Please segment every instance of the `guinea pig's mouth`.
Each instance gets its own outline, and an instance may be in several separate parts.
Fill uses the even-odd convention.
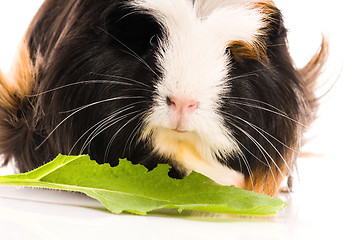
[[[174,129],[170,129],[173,131],[177,133],[186,133],[190,131],[185,130],[181,130],[176,128]]]

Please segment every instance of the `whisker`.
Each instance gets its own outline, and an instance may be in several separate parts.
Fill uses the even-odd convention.
[[[230,124],[237,128],[240,131],[252,141],[259,150],[265,159],[268,159],[266,158],[268,157],[274,161],[267,151],[265,150],[259,142],[243,129],[239,127],[239,126],[232,122],[230,122]],[[268,160],[266,166],[270,166]],[[267,157],[266,156],[265,154],[267,154]]]
[[[284,112],[271,105],[268,104],[267,105],[277,110],[278,111],[274,111],[268,108],[259,106],[257,105],[246,103],[239,102],[230,100],[231,103],[244,106],[258,109],[266,111],[274,114],[285,118],[299,125],[304,128],[308,128],[308,126],[307,126],[293,118],[292,118],[289,116]],[[258,102],[264,104],[266,104],[266,103],[260,101],[254,100],[252,101]],[[236,107],[241,109],[243,109],[238,106]],[[248,99],[246,100],[250,100],[252,99]],[[241,99],[243,98],[238,98]]]
[[[234,116],[225,112],[222,113],[229,115],[228,116],[233,118],[233,120],[236,119],[245,123],[250,126],[267,141],[271,146],[277,153],[282,159],[288,168],[290,168],[289,167],[286,161],[282,155],[270,140],[263,134],[260,131],[253,127],[255,125],[237,116]],[[264,148],[259,144],[257,140],[252,137],[264,151],[272,161],[274,165],[275,165],[277,169],[281,174],[283,177],[283,173],[282,172],[274,160]],[[247,133],[248,137],[251,136],[251,135],[244,130],[242,128],[242,132],[245,133]],[[241,130],[240,126],[238,129]],[[233,126],[236,126],[234,123]]]
[[[118,134],[130,123],[138,118],[140,117],[138,116],[144,115],[144,111],[137,111],[139,112],[138,114],[134,116],[130,119],[123,125],[122,126],[121,128],[116,131],[110,140],[107,146],[104,159],[106,159],[108,157],[110,150],[111,146],[113,143]],[[137,112],[132,112],[135,113]]]
[[[282,160],[285,164],[288,170],[291,171],[291,170],[286,160],[283,156],[271,141],[259,130],[257,128],[262,129],[260,128],[253,124],[237,116],[235,116],[233,117],[245,123],[255,130],[261,136],[265,139],[276,152],[281,158]],[[274,163],[277,167],[281,174],[281,171],[278,166],[277,166],[275,162]],[[263,129],[261,130],[265,132],[267,132],[263,130]],[[282,144],[285,146],[286,146],[286,144]],[[277,140],[280,142],[282,141]],[[271,135],[270,133],[269,135]],[[274,139],[276,139],[275,137]]]
[[[252,187],[254,187],[253,178],[253,173],[250,165],[248,160],[242,150],[240,150],[240,158],[238,158],[238,162],[240,167],[240,171],[242,172],[242,167],[243,169],[242,162],[243,162],[246,167],[246,169],[250,177]],[[235,139],[235,140],[239,146],[243,147],[246,151],[253,155],[243,144],[238,141],[240,140]],[[262,162],[261,159],[260,161]],[[255,158],[257,158],[256,156]]]
[[[262,160],[259,158],[253,153],[243,144],[237,139],[235,139],[235,140],[239,146],[240,146],[244,149],[253,157],[258,161],[262,163],[263,165],[268,166],[269,166],[268,161],[267,163]],[[226,117],[224,118],[228,120],[228,122],[229,122],[233,121],[233,117],[224,116]],[[243,155],[245,154],[243,153],[242,153]],[[229,116],[231,116],[230,114]]]
[[[119,22],[129,16],[134,15],[132,14],[137,14],[139,11],[135,9],[134,10],[120,17],[116,22]]]
[[[139,111],[134,111],[121,116],[120,116],[114,119],[109,120],[106,124],[107,124],[106,126],[104,125],[103,129],[99,129],[92,132],[85,141],[80,151],[80,154],[84,153],[86,148],[87,148],[96,137],[107,129],[113,126],[118,123],[124,119],[126,119],[128,116],[138,112],[141,112]]]
[[[245,155],[242,152],[241,157],[241,158],[245,165],[250,178],[249,178],[251,182],[252,188],[254,188],[254,184],[253,179],[254,178],[252,170],[250,165]],[[241,161],[240,159],[239,162]]]
[[[70,154],[78,143],[83,138],[92,130],[93,130],[91,134],[88,135],[90,136],[85,140],[85,144],[89,139],[89,137],[94,135],[97,134],[99,134],[111,126],[105,127],[105,126],[111,123],[112,119],[118,115],[135,107],[135,105],[140,104],[146,102],[144,101],[140,101],[135,103],[129,104],[120,109],[116,111],[112,114],[95,124],[82,134],[74,144],[69,153]]]
[[[89,104],[83,106],[68,112],[72,112],[71,114],[66,117],[58,124],[55,127],[48,135],[35,149],[36,150],[37,150],[53,135],[56,130],[70,118],[76,114],[88,108],[96,105],[99,104],[112,101],[127,99],[130,99],[126,97],[116,97],[112,98],[99,101]]]
[[[108,102],[112,101],[121,100],[138,99],[144,99],[144,97],[142,96],[119,96],[121,97],[117,97],[101,100],[85,105],[84,106],[73,109],[67,111],[59,112],[61,114],[76,112],[78,112],[85,109],[99,104]]]
[[[76,146],[80,141],[80,140],[88,134],[92,129],[97,128],[92,132],[97,131],[97,129],[101,126],[102,126],[108,122],[110,120],[119,114],[120,114],[121,111],[117,111],[111,115],[107,117],[95,124],[82,134],[78,139],[73,145],[68,154],[69,155],[71,154]]]
[[[83,154],[87,148],[96,137],[106,130],[119,122],[124,119],[126,119],[127,115],[130,115],[128,114],[120,116],[114,118],[115,116],[112,117],[115,119],[108,119],[99,126],[94,130],[91,133],[84,142],[79,152],[79,154]]]
[[[122,79],[120,80],[125,80],[136,83],[137,84],[142,85],[150,89],[152,88],[148,85],[144,83],[137,80],[121,76],[113,75],[103,74],[99,73],[91,72],[92,74],[104,77],[113,78]]]
[[[280,140],[275,137],[274,136],[263,129],[251,123],[244,120],[241,121],[244,121],[257,131],[257,129],[270,137],[279,143],[286,148],[290,150],[295,153],[300,153],[299,150],[297,150],[289,146]]]
[[[259,150],[262,155],[267,162],[267,165],[270,170],[270,172],[276,185],[277,185],[277,181],[272,169],[271,165],[267,159],[270,159],[277,169],[278,170],[282,177],[284,177],[283,173],[282,172],[279,168],[275,161],[272,157],[257,140],[253,137],[246,131],[231,121],[230,120],[230,124],[236,128],[251,140]]]
[[[89,84],[106,84],[123,85],[134,86],[134,85],[130,83],[114,81],[110,80],[104,80],[101,79],[97,80],[89,80],[78,82],[71,83],[48,90],[38,93],[29,95],[26,97],[35,97],[43,95],[56,91],[66,88],[78,85]],[[129,90],[136,90],[147,91],[152,92],[150,86],[147,85],[135,80],[128,78],[118,76],[118,78],[120,78],[124,80],[128,80],[138,84],[140,84],[150,89],[146,89],[136,88]]]
[[[242,121],[246,122],[248,124],[252,124],[252,127],[254,127],[261,131],[279,143],[290,150],[296,153],[299,153],[299,151],[293,148],[292,148],[275,137],[274,136],[263,129],[251,123],[246,121],[247,120],[242,119]],[[244,104],[239,104],[242,105]],[[238,116],[237,118],[239,118]]]
[[[240,131],[251,140],[258,149],[264,158],[265,159],[267,160],[267,158],[268,157],[274,161],[270,155],[268,153],[261,145],[259,142],[243,129],[239,127],[239,126],[232,122],[229,122],[229,123]],[[268,160],[266,163],[258,158],[263,164],[270,167]],[[267,154],[267,156],[266,155],[264,154]]]
[[[253,76],[258,77],[258,73],[266,71],[263,69],[259,69],[254,71],[249,72],[236,76],[226,79],[229,81],[231,81],[244,78],[247,77]],[[275,68],[276,67],[268,67],[269,70],[271,70]]]
[[[258,77],[257,72],[258,71],[253,71],[255,72],[251,72],[244,74],[232,77],[227,79],[229,81],[233,81],[239,79],[245,78],[247,77],[254,76]]]
[[[231,100],[233,100],[234,103],[243,103],[238,100],[242,100],[257,103],[268,107],[271,108],[267,110],[269,110],[273,109],[279,113],[286,115],[288,115],[287,113],[276,107],[266,102],[254,99],[249,98],[239,97],[225,96],[224,98]],[[246,101],[245,104],[248,104]],[[259,105],[254,105],[257,106]]]
[[[126,142],[124,146],[123,155],[123,156],[127,155],[125,154],[126,152],[127,147],[128,149],[128,153],[129,153],[128,155],[130,155],[131,151],[132,142],[133,142],[137,134],[141,131],[142,127],[141,127],[143,123],[141,122],[139,122],[135,127],[133,131],[132,131],[128,137]]]

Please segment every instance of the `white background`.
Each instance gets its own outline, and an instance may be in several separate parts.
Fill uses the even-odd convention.
[[[276,4],[283,12],[289,33],[290,49],[297,65],[303,66],[317,49],[321,40],[322,32],[328,36],[330,43],[330,59],[324,75],[327,89],[338,77],[337,82],[332,90],[323,100],[319,118],[308,135],[313,139],[306,147],[306,151],[316,153],[317,157],[299,159],[299,179],[295,193],[291,194],[291,205],[275,217],[263,219],[220,219],[198,216],[155,215],[144,217],[129,215],[112,215],[102,210],[96,202],[72,193],[53,192],[29,189],[0,187],[0,239],[71,239],[75,238],[88,239],[104,238],[135,239],[145,238],[150,239],[325,239],[330,238],[361,239],[359,231],[360,220],[359,193],[361,158],[359,153],[361,128],[360,123],[361,83],[360,74],[360,39],[359,0],[336,1],[316,0],[291,1],[287,0],[275,0]],[[0,2],[0,67],[6,72],[10,65],[18,43],[36,10],[42,1],[38,0],[14,0]],[[0,174],[8,173],[12,169],[1,169]],[[326,89],[321,87],[321,93]]]

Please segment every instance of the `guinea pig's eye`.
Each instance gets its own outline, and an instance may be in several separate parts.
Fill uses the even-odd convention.
[[[155,47],[157,46],[159,41],[158,36],[159,35],[155,34],[154,35],[153,34],[149,40],[149,43],[151,47]]]
[[[231,47],[227,47],[225,50],[225,54],[229,56],[232,56],[232,52],[230,48]]]
[[[144,13],[135,12],[131,14],[123,9],[119,9],[115,11],[108,15],[104,21],[106,23],[104,28],[107,34],[111,44],[117,48],[122,49],[126,51],[130,50],[141,56],[152,52],[152,51],[159,43],[162,30],[160,25],[152,15]]]

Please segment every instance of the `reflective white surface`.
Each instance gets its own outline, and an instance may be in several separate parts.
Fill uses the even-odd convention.
[[[300,1],[276,0],[277,5],[283,10],[287,26],[290,31],[290,44],[291,52],[297,64],[301,67],[318,47],[321,32],[327,33],[331,43],[330,63],[325,74],[333,80],[341,73],[338,81],[331,92],[324,98],[319,118],[309,134],[313,140],[305,147],[306,151],[321,155],[299,160],[299,178],[296,182],[295,192],[288,196],[289,206],[278,215],[268,218],[242,218],[207,215],[187,212],[180,215],[175,212],[158,212],[149,216],[115,215],[109,213],[96,201],[78,194],[45,190],[8,187],[0,187],[0,239],[172,239],[326,239],[330,238],[361,239],[359,227],[361,212],[359,205],[360,200],[359,193],[361,159],[359,151],[361,144],[360,110],[361,96],[360,57],[359,2],[355,0],[341,2],[321,0],[317,1],[309,0]],[[42,1],[14,0],[0,2],[0,65],[2,69],[8,69],[17,45],[31,18]],[[8,174],[12,169],[0,169],[0,174]]]
[[[302,178],[301,184],[299,183],[296,191],[288,197],[287,201],[292,203],[276,216],[264,218],[247,218],[211,215],[189,212],[179,214],[175,211],[162,211],[153,213],[148,216],[138,216],[126,214],[116,215],[109,213],[96,201],[79,194],[64,192],[45,190],[8,187],[0,187],[0,239],[20,239],[24,238],[29,239],[97,239],[101,237],[125,239],[276,239],[327,239],[333,237],[349,239],[357,239],[358,233],[357,228],[359,224],[358,193],[329,179],[333,177],[331,171],[323,173],[313,169],[324,168],[325,159],[303,159],[309,162],[300,166],[300,172],[308,172]]]

